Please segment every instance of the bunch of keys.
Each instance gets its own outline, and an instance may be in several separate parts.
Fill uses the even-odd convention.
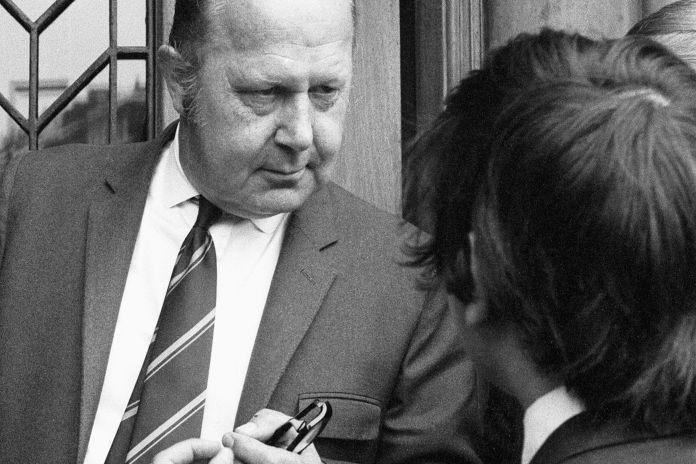
[[[266,444],[287,450],[288,451],[299,454],[310,445],[315,438],[321,433],[331,417],[332,412],[330,403],[316,400],[282,425],[276,430]],[[297,433],[293,438],[284,438],[292,429]]]

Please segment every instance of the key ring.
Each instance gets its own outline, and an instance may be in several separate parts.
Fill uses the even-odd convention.
[[[278,428],[267,442],[268,445],[279,447],[298,454],[308,447],[312,442],[322,431],[330,419],[332,414],[332,410],[329,402],[315,400],[305,408]],[[280,439],[292,428],[297,432],[297,436],[286,446],[280,445]]]

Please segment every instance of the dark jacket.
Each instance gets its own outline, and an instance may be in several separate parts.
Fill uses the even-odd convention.
[[[628,427],[624,421],[617,420],[609,422],[600,420],[585,412],[570,419],[563,424],[549,437],[536,454],[530,464],[683,464],[696,463],[696,431],[677,431],[661,433],[634,430]]]

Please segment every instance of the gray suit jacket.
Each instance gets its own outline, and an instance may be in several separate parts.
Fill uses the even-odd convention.
[[[235,423],[245,423],[257,409],[268,407],[292,414],[316,397],[331,400],[335,415],[316,445],[325,460],[356,462],[476,462],[466,434],[473,429],[471,366],[460,349],[457,315],[413,287],[415,272],[401,265],[397,221],[332,184],[321,189],[291,218],[254,347]],[[26,154],[13,162],[5,176],[0,214],[0,453],[4,463],[75,463],[83,460],[102,386],[111,339],[152,172],[170,130],[157,141],[121,146],[68,146]]]

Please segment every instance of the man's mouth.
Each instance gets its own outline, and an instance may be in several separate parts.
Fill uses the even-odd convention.
[[[295,168],[285,169],[281,169],[265,168],[263,169],[269,172],[281,175],[294,175],[302,172],[307,168],[303,166],[304,167],[293,169]]]
[[[262,168],[261,171],[267,176],[278,180],[287,181],[295,181],[300,179],[304,174],[307,168],[308,167],[304,166],[300,168]]]

